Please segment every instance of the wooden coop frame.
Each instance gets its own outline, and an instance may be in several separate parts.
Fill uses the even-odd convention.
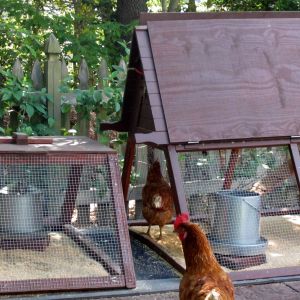
[[[115,130],[129,133],[122,177],[123,190],[126,203],[135,151],[135,144],[146,144],[164,151],[171,185],[174,192],[175,207],[177,213],[188,211],[178,159],[178,152],[228,149],[232,149],[232,154],[225,176],[224,189],[230,188],[237,155],[241,148],[288,145],[298,186],[300,181],[300,157],[298,147],[300,140],[300,107],[299,103],[300,87],[300,56],[300,12],[230,12],[228,13],[191,13],[141,14],[141,25],[134,30],[121,120],[113,124],[101,124],[102,130]],[[244,271],[232,274],[233,279],[240,280],[300,275],[300,266],[268,270]],[[299,213],[300,210],[287,211],[277,210],[269,214]]]
[[[50,231],[62,232],[71,238],[78,247],[97,259],[107,271],[107,276],[83,276],[79,273],[77,277],[47,278],[4,280],[0,280],[0,294],[47,291],[119,288],[135,288],[136,281],[127,226],[118,160],[116,151],[86,137],[29,137],[24,134],[17,134],[13,137],[0,137],[0,165],[11,164],[21,164],[26,165],[32,163],[32,157],[36,162],[48,165],[56,163],[58,157],[61,164],[65,164],[70,167],[66,180],[67,184],[60,213],[57,217],[43,217],[43,226]],[[111,190],[109,194],[108,201],[113,204],[115,216],[114,224],[109,223],[104,226],[115,226],[117,239],[120,249],[120,260],[117,264],[106,252],[96,245],[79,230],[71,225],[72,213],[75,207],[79,191],[79,187],[84,167],[95,163],[94,157],[98,157],[97,163],[106,165],[108,172],[108,180]],[[49,244],[49,237],[45,242],[35,239],[21,238],[17,237],[17,249],[28,249],[42,252]],[[11,250],[12,239],[5,241],[1,235],[0,248]],[[6,156],[9,156],[9,163]]]

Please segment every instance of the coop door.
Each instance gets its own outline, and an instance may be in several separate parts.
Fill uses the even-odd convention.
[[[123,201],[117,156],[112,154],[56,155],[31,155],[7,154],[1,156],[0,175],[0,293],[17,292],[26,292],[46,290],[62,290],[118,287],[135,287],[135,280]]]

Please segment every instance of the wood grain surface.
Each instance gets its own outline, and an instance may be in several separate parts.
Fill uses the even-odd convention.
[[[293,136],[300,135],[300,18],[259,18],[257,19],[233,19],[158,21],[148,22],[148,28],[150,40],[169,137],[171,143],[184,143],[190,141],[206,141],[240,139]]]

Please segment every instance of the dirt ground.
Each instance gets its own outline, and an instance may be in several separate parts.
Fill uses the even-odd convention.
[[[71,278],[81,276],[81,277],[98,276],[105,276],[108,274],[102,266],[96,261],[88,257],[67,235],[60,233],[52,232],[50,235],[50,245],[43,251],[38,251],[18,249],[10,250],[0,250],[0,259],[1,263],[0,268],[0,281],[7,280],[25,280],[34,279],[57,278]]]
[[[300,266],[300,216],[296,215],[284,215],[286,216],[262,217],[261,220],[260,227],[261,234],[268,242],[268,246],[266,251],[267,261],[266,263],[261,265],[247,268],[242,270],[251,270],[286,267],[293,266]],[[163,236],[162,240],[158,240],[159,232],[158,226],[151,226],[151,232],[152,238],[159,244],[165,248],[175,260],[183,266],[185,266],[181,244],[177,236],[173,231],[173,225],[168,225],[163,228]],[[147,226],[135,226],[130,228],[136,231],[145,233],[147,230]],[[231,269],[225,268],[226,271],[232,271]]]

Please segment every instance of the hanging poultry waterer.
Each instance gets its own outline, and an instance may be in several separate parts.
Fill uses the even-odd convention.
[[[256,193],[247,191],[235,190],[224,190],[217,192],[214,196],[215,202],[214,219],[210,240],[215,252],[220,254],[246,256],[264,254],[267,244],[266,240],[260,237],[260,217],[261,201],[260,196]]]
[[[25,189],[20,190],[16,190],[7,186],[0,189],[0,232],[8,234],[22,234],[38,232],[44,230],[43,221],[42,198],[42,193],[38,189],[28,185]]]

